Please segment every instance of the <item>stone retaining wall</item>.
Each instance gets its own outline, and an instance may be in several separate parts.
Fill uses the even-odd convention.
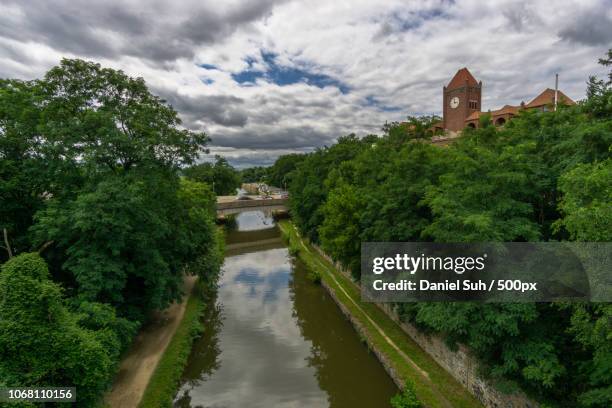
[[[461,345],[454,351],[447,346],[442,336],[431,334],[425,334],[409,323],[402,322],[390,303],[377,303],[377,306],[399,325],[418,345],[459,382],[487,408],[535,408],[540,405],[531,400],[524,394],[520,392],[513,394],[505,394],[496,389],[493,384],[478,374],[478,360],[465,345]],[[328,286],[324,285],[329,293],[339,306],[342,311],[349,319],[358,332],[370,343],[360,322],[356,321],[342,303],[335,297],[335,293]],[[372,347],[375,353],[393,380],[399,387],[403,387],[402,380],[397,375],[384,356]],[[339,271],[352,280],[351,273],[340,264],[334,261],[316,245],[312,245],[318,253],[334,265]]]

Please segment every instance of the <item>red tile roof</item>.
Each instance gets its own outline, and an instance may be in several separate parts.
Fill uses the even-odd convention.
[[[526,108],[532,108],[554,104],[554,96],[555,92],[553,89],[547,88],[526,105]],[[576,103],[561,91],[559,89],[558,94],[558,103],[562,103],[568,105],[573,105]]]
[[[453,89],[458,88],[464,86],[467,80],[469,86],[476,86],[479,84],[476,80],[466,67],[464,67],[457,71],[454,77],[452,78],[447,87],[449,89]]]
[[[480,112],[476,111],[471,113],[465,120],[467,122],[479,119],[482,114],[486,113],[490,113],[492,118],[498,116],[500,116],[508,114],[517,115],[519,111],[520,107],[518,106],[506,105],[500,109],[488,112]]]
[[[504,105],[501,109],[490,112],[492,116],[497,116],[507,114],[511,114],[515,115],[518,114],[520,107],[518,106]]]

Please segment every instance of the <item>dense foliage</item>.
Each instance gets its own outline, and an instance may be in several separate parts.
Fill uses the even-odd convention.
[[[240,174],[242,182],[247,183],[252,183],[265,182],[267,178],[268,167],[258,166],[254,167],[251,167],[240,170]]]
[[[432,118],[411,119],[409,124],[386,124],[383,136],[363,138],[343,137],[334,145],[308,154],[293,173],[289,190],[293,218],[302,233],[347,267],[359,278],[361,241],[424,241],[447,242],[575,240],[586,241],[611,241],[612,234],[612,82],[590,78],[586,99],[576,106],[560,107],[556,112],[524,111],[501,129],[494,127],[485,114],[479,129],[466,129],[463,136],[447,148],[426,142]],[[443,333],[451,344],[461,342],[468,345],[481,359],[483,368],[506,390],[519,386],[533,396],[556,406],[607,407],[612,405],[612,306],[608,304],[514,304],[426,303],[397,304],[401,317],[427,331]],[[612,53],[602,63],[610,65]]]
[[[202,183],[206,183],[212,186],[216,195],[231,195],[236,193],[236,189],[240,187],[241,181],[240,173],[230,165],[226,159],[221,156],[217,155],[213,164],[207,162],[194,165],[183,170],[183,174],[188,178]]]
[[[79,400],[85,405],[90,405],[107,385],[108,374],[117,360],[121,347],[121,338],[106,324],[116,319],[112,310],[103,324],[82,324],[81,316],[68,310],[63,303],[61,286],[51,281],[46,264],[37,253],[25,253],[15,257],[3,265],[0,274],[0,336],[0,375],[7,384],[22,386],[56,386],[60,384],[72,384],[78,388]],[[83,320],[92,320],[89,316]]]
[[[286,190],[291,182],[292,173],[297,167],[299,163],[303,160],[305,156],[301,154],[288,154],[277,157],[278,158],[272,166],[266,167],[261,167],[261,166],[242,169],[240,173],[243,183],[257,183],[261,182],[276,187]]]
[[[414,390],[414,386],[411,382],[407,381],[402,391],[394,396],[390,401],[392,408],[422,408],[423,406],[418,399]]]
[[[32,81],[0,80],[0,229],[3,233],[0,262],[5,262],[0,279],[0,382],[22,386],[76,384],[80,406],[91,406],[111,380],[121,351],[130,343],[139,325],[147,320],[152,311],[164,308],[182,297],[181,288],[185,274],[198,274],[205,282],[215,279],[221,261],[215,231],[215,195],[210,185],[179,177],[181,168],[192,164],[209,139],[206,135],[181,129],[178,114],[161,99],[151,94],[141,78],[131,78],[121,72],[80,60],[64,60],[41,79]]]
[[[285,191],[287,187],[291,182],[291,177],[292,173],[305,156],[300,154],[288,154],[279,157],[272,166],[268,168],[267,181],[270,185],[285,189]]]

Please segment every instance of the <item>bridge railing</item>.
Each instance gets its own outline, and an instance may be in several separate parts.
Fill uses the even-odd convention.
[[[219,210],[259,207],[278,206],[288,205],[288,198],[271,198],[269,199],[261,199],[239,200],[238,199],[230,201],[220,202],[217,203],[217,210]]]

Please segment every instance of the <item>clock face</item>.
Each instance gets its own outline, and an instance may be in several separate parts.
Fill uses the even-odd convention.
[[[458,107],[460,102],[459,98],[455,96],[456,97],[451,98],[450,101],[450,107],[453,108],[453,109]]]

